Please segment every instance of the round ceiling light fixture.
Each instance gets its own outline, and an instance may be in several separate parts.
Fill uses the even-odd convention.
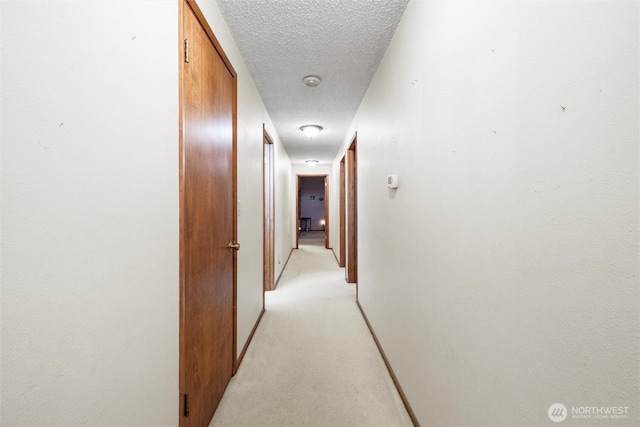
[[[300,129],[307,137],[312,138],[318,135],[323,129],[323,127],[318,125],[305,125],[300,127]]]
[[[317,160],[306,160],[305,163],[310,167],[316,167],[318,165],[319,161]]]
[[[302,80],[304,84],[308,87],[316,87],[320,84],[321,80],[321,78],[317,76],[311,75],[304,77]]]

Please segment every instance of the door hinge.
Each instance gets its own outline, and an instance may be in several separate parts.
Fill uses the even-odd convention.
[[[189,63],[189,41],[190,40],[186,39],[184,41],[184,59],[185,63]]]
[[[184,394],[183,397],[183,416],[185,417],[189,417],[190,410],[189,403],[189,396],[188,394]]]

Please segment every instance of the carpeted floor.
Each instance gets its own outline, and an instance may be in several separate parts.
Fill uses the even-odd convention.
[[[300,249],[294,251],[276,290],[266,294],[266,311],[236,376],[231,381],[209,426],[412,426],[411,421],[355,302],[355,286],[344,281],[344,270],[339,268],[332,252],[322,247],[323,241],[307,241],[301,236]]]
[[[325,231],[301,231],[299,238],[299,245],[306,245],[323,246],[325,237]]]

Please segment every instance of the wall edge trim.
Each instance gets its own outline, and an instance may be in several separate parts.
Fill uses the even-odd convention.
[[[398,379],[395,374],[389,361],[368,319],[363,308],[358,300],[355,301],[371,334],[378,349],[381,355],[396,388],[409,415],[415,427],[420,427],[420,424],[416,416],[411,407]]]
[[[278,285],[283,273],[285,270],[293,252],[294,248],[292,248],[283,267],[276,280],[274,286],[274,291],[277,287],[277,285]]]
[[[264,305],[254,325],[244,346],[240,354],[236,360],[234,365],[233,374],[234,376],[238,370],[246,352],[250,344],[263,316],[265,312]]]
[[[340,265],[340,262],[338,257],[333,248],[329,248],[332,252],[334,256],[334,257],[336,260],[339,267],[342,268]]]

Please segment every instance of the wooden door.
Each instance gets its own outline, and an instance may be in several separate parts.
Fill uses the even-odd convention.
[[[263,155],[264,159],[263,170],[263,198],[264,218],[263,231],[264,277],[264,290],[275,290],[275,263],[274,254],[275,248],[274,223],[275,219],[274,180],[274,149],[273,142],[263,126]]]
[[[324,207],[325,225],[324,229],[325,229],[325,249],[331,249],[329,237],[329,211],[330,213],[329,204],[329,193],[328,180],[328,176],[324,175]]]
[[[180,164],[181,225],[180,240],[181,255],[180,264],[181,287],[180,328],[180,358],[181,426],[206,426],[210,421],[232,375],[235,355],[235,252],[234,248],[236,232],[235,173],[235,118],[236,84],[235,75],[196,4],[185,0],[181,7],[183,44],[181,78],[181,131]]]
[[[295,249],[299,249],[299,238],[301,231],[301,224],[300,220],[301,212],[301,198],[302,184],[302,180],[301,176],[297,175],[296,179],[296,242]]]
[[[345,158],[344,155],[340,162],[340,175],[339,179],[340,185],[340,197],[339,216],[340,228],[339,232],[340,240],[339,253],[340,251],[339,262],[339,267],[345,267],[346,252],[346,215],[345,198],[346,200],[345,191]]]
[[[347,244],[346,271],[346,280],[350,283],[357,283],[357,223],[357,154],[356,150],[357,140],[357,136],[355,136],[346,154],[346,182],[347,198]],[[357,295],[357,287],[356,289],[356,297]]]

